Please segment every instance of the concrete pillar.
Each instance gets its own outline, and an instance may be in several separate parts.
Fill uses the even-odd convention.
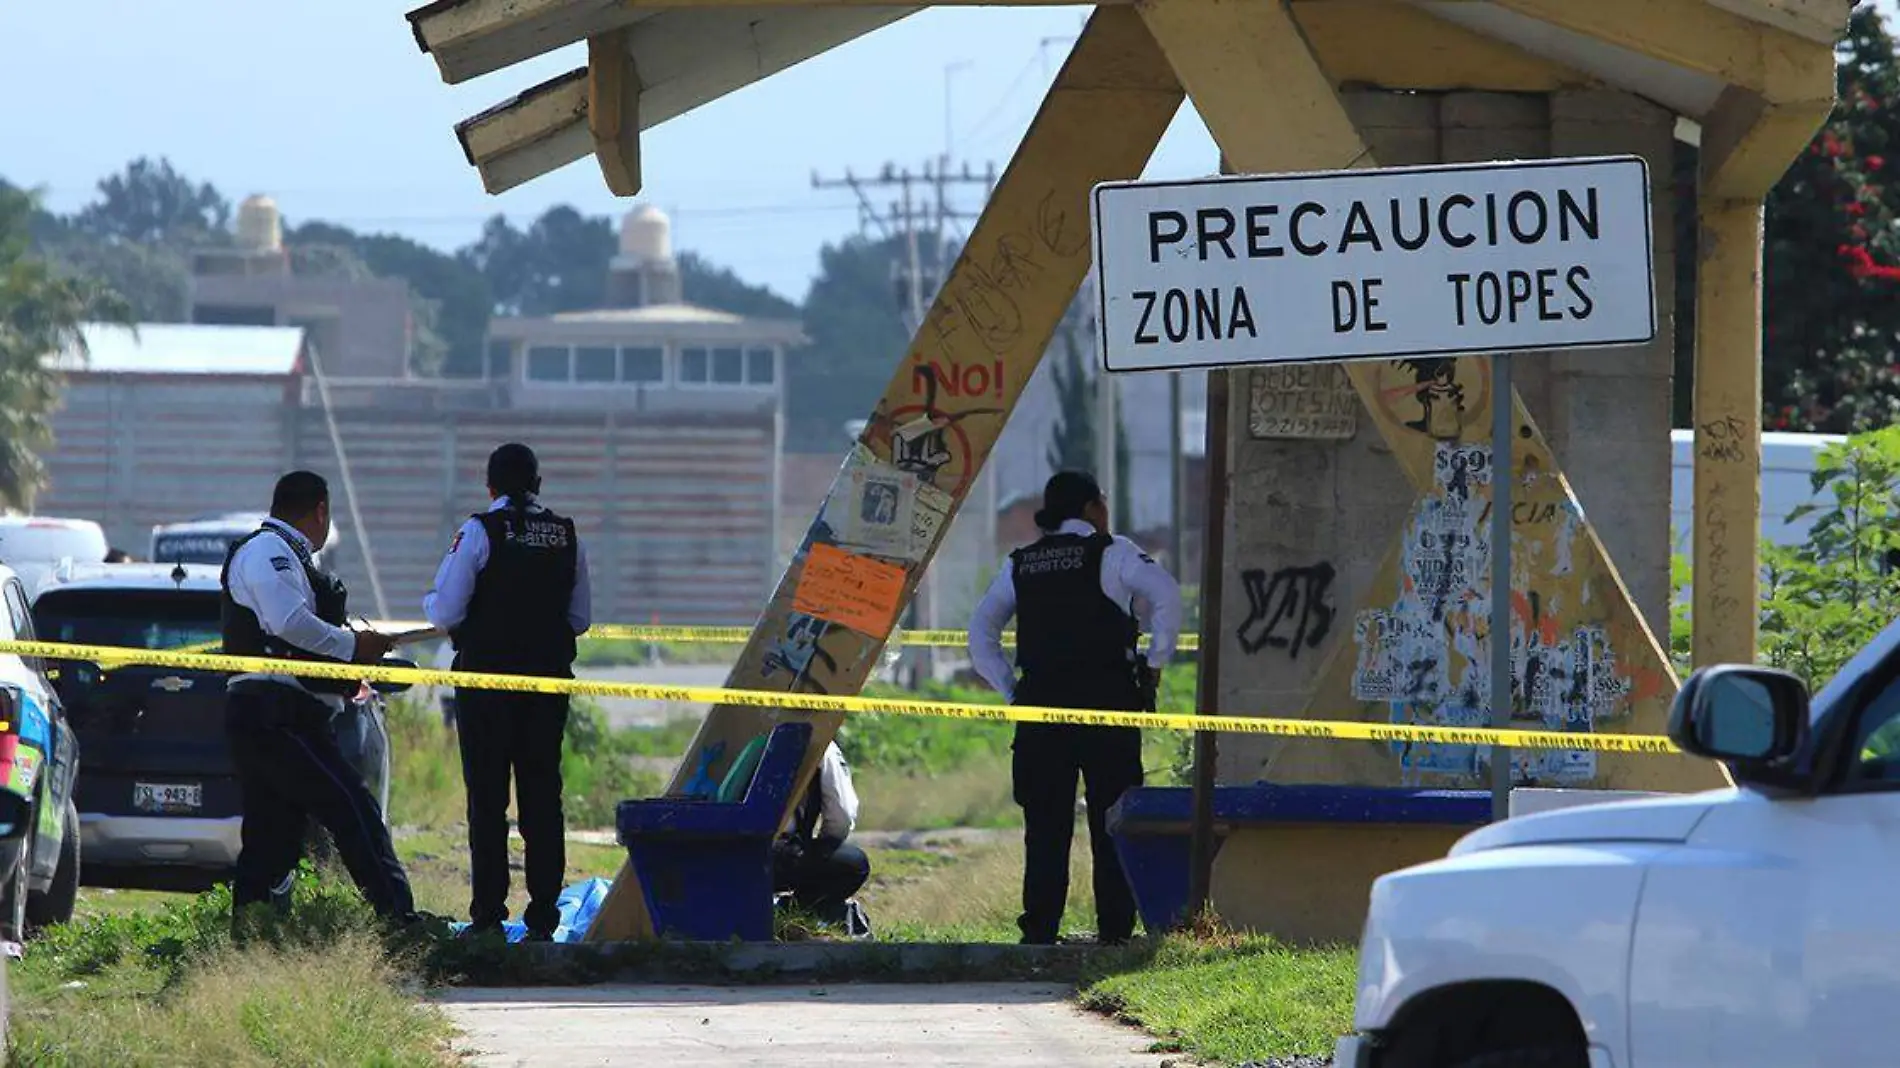
[[[1347,440],[1262,439],[1254,408],[1273,405],[1272,389],[1255,397],[1259,370],[1238,371],[1230,411],[1231,476],[1227,515],[1222,617],[1211,630],[1223,642],[1217,691],[1222,711],[1300,716],[1356,651],[1354,623],[1409,521],[1417,495],[1356,397],[1349,406],[1359,423]],[[1658,342],[1639,349],[1524,354],[1513,366],[1516,385],[1651,629],[1666,641],[1668,586],[1670,311],[1673,301],[1669,197],[1657,195],[1654,227],[1659,308]],[[1368,90],[1341,94],[1368,147],[1382,165],[1619,153],[1643,154],[1657,183],[1668,182],[1673,145],[1671,116],[1640,99],[1614,92],[1401,94]],[[1219,777],[1226,782],[1254,782],[1283,742],[1266,737],[1229,735],[1222,738]],[[1487,418],[1459,429],[1465,440],[1487,440]]]
[[[1340,368],[1304,364],[1296,368],[1235,369],[1229,407],[1230,474],[1221,619],[1215,632],[1223,643],[1217,708],[1273,715],[1298,715],[1314,689],[1325,657],[1340,634],[1351,635],[1353,607],[1367,599],[1382,559],[1410,510],[1415,493]],[[1437,162],[1439,96],[1368,91],[1342,93],[1346,106],[1378,160],[1395,165]],[[1330,392],[1353,414],[1355,429],[1348,440],[1261,437],[1278,430],[1265,424],[1288,404],[1288,396]],[[1216,776],[1223,781],[1253,782],[1273,740],[1256,736],[1223,736]],[[1273,625],[1276,607],[1296,603],[1297,619]]]

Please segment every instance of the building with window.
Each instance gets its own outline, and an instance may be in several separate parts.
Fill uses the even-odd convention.
[[[612,260],[606,290],[610,307],[535,318],[497,318],[490,325],[487,376],[491,383],[504,383],[521,405],[557,408],[609,404],[651,411],[701,411],[782,410],[785,396],[784,352],[805,342],[799,322],[786,320],[753,319],[683,303],[666,217],[650,205],[635,209],[622,223],[619,254]]]
[[[190,319],[195,324],[301,328],[324,373],[333,377],[405,378],[412,374],[410,354],[415,335],[409,287],[399,279],[294,273],[289,252],[282,243],[280,214],[273,200],[256,194],[244,200],[238,210],[235,240],[228,246],[205,247],[194,252],[190,285]]]
[[[303,466],[328,477],[341,544],[332,560],[365,615],[381,601],[395,618],[414,618],[454,529],[487,503],[484,459],[497,444],[520,440],[538,451],[551,505],[574,518],[588,547],[596,618],[603,622],[750,623],[768,600],[784,563],[777,549],[786,350],[804,342],[796,323],[753,320],[683,304],[663,214],[639,208],[626,222],[607,288],[612,307],[543,318],[501,318],[492,323],[487,377],[454,380],[411,375],[400,355],[357,362],[332,360],[316,327],[148,324],[133,332],[89,325],[90,360],[75,351],[48,356],[69,375],[64,407],[54,415],[45,511],[98,519],[118,545],[142,546],[153,524],[265,506],[277,474]],[[268,278],[269,241],[260,236],[223,258],[232,279]],[[324,378],[310,373],[320,351]]]

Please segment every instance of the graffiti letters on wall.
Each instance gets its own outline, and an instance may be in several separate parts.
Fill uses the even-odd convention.
[[[1336,572],[1331,564],[1323,562],[1314,566],[1281,568],[1270,576],[1262,569],[1245,570],[1241,575],[1250,609],[1236,636],[1245,653],[1253,654],[1269,647],[1286,653],[1289,658],[1297,659],[1302,649],[1317,648],[1330,633],[1335,612],[1329,592]]]

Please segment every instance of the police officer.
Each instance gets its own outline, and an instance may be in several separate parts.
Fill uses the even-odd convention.
[[[590,627],[590,596],[586,557],[572,521],[539,505],[538,459],[528,446],[512,442],[498,447],[488,459],[487,482],[492,501],[487,511],[473,515],[457,532],[423,605],[430,623],[449,634],[456,650],[455,668],[465,671],[571,678],[577,637]],[[523,917],[530,941],[550,941],[559,921],[558,904],[565,869],[561,766],[563,737],[569,709],[566,696],[458,688],[455,713],[467,798],[471,879],[470,934],[497,931],[506,918],[509,883],[507,810],[512,772],[525,851],[525,881],[531,899]]]
[[[310,817],[327,829],[359,889],[382,917],[402,924],[417,919],[410,887],[395,853],[382,811],[360,774],[339,749],[331,722],[362,683],[298,678],[286,674],[254,673],[234,676],[227,684],[227,733],[240,780],[243,809],[240,852],[233,888],[234,914],[250,904],[271,902],[274,889],[299,860]],[[268,520],[232,545],[221,576],[223,648],[231,655],[331,662],[375,663],[392,647],[388,636],[347,629],[347,591],[339,580],[316,569],[311,556],[325,545],[331,522],[328,487],[321,475],[295,470],[277,482]]]
[[[852,936],[863,937],[871,932],[852,896],[867,882],[871,867],[864,850],[846,841],[858,816],[859,802],[844,755],[834,741],[823,752],[819,770],[793,814],[791,830],[775,841],[773,853],[774,891],[791,894],[795,902],[822,922],[842,927]]]
[[[1093,476],[1065,470],[1049,479],[1036,523],[1045,536],[1012,554],[974,611],[968,646],[975,670],[1012,704],[1128,711],[1154,708],[1156,674],[1173,655],[1181,618],[1180,590],[1172,577],[1128,539],[1110,535],[1106,503]],[[1085,784],[1099,941],[1117,945],[1132,936],[1136,907],[1105,825],[1105,815],[1124,791],[1142,782],[1141,737],[1138,728],[1018,723],[1013,746],[1012,787],[1025,819],[1024,911],[1018,921],[1026,944],[1054,944],[1066,901],[1077,777]],[[1003,653],[1001,634],[1012,614],[1016,617],[1018,679]],[[1144,623],[1154,637],[1145,661],[1137,656],[1137,639]]]

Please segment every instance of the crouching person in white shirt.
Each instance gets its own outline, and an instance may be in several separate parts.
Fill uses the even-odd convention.
[[[794,812],[791,829],[776,840],[773,852],[774,892],[791,895],[796,905],[823,923],[843,927],[847,934],[860,937],[870,934],[869,925],[853,897],[868,879],[871,864],[863,850],[847,841],[858,817],[859,803],[843,753],[833,741],[826,748],[817,774]]]

